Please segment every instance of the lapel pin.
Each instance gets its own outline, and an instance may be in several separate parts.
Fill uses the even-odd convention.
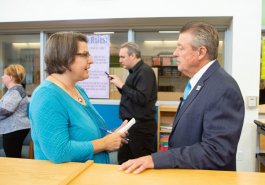
[[[197,92],[198,91],[202,88],[201,87],[199,84],[196,88]]]

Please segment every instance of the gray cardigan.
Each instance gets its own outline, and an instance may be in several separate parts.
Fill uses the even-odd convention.
[[[30,125],[27,113],[27,109],[28,103],[29,103],[28,98],[24,89],[21,85],[16,85],[8,90],[4,95],[0,101],[0,134],[4,134],[12,132],[19,130],[26,129],[30,128]]]

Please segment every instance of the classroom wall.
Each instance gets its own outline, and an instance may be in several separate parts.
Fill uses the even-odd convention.
[[[38,21],[49,20],[61,20],[92,19],[130,18],[157,17],[231,17],[232,20],[226,32],[225,61],[225,69],[235,78],[239,85],[245,100],[249,96],[254,96],[258,97],[259,93],[259,76],[260,52],[261,20],[261,0],[233,0],[202,0],[198,1],[190,0],[181,1],[173,0],[166,0],[155,2],[152,0],[136,0],[132,1],[120,0],[48,0],[44,1],[34,0],[23,1],[17,0],[1,0],[0,13],[0,22]],[[250,108],[246,106],[246,112],[243,130],[238,148],[238,156],[237,165],[239,171],[255,171],[256,167],[255,153],[256,151],[256,128],[252,121],[258,118],[258,107]]]

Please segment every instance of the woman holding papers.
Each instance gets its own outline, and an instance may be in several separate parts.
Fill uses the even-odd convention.
[[[109,163],[108,151],[116,150],[127,142],[125,139],[127,132],[120,133],[116,132],[109,134],[99,128],[106,128],[104,120],[98,113],[90,102],[84,90],[75,83],[89,78],[89,70],[90,66],[93,62],[89,52],[86,36],[80,33],[72,32],[59,32],[52,35],[47,41],[45,57],[46,69],[48,76],[46,80],[35,90],[32,96],[29,110],[29,114],[32,126],[32,136],[34,144],[34,153],[35,159],[44,160],[49,160],[55,163],[70,162],[70,161],[79,162],[83,162],[89,160],[93,160],[97,163]],[[127,123],[126,120],[123,125]]]

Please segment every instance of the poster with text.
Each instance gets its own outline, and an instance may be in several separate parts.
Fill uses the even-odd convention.
[[[108,35],[89,35],[87,36],[88,40],[88,45],[89,51],[93,61],[93,65],[92,63],[89,70],[89,78],[83,81],[77,83],[86,91],[86,92],[89,98],[109,98],[109,80],[105,72],[109,73],[109,69],[110,47],[110,36]]]

